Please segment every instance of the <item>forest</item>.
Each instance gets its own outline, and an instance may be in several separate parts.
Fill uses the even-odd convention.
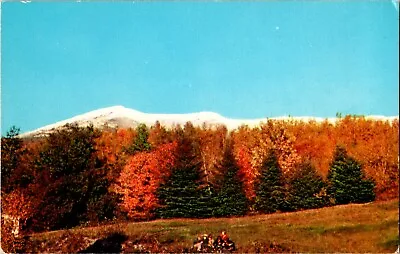
[[[135,129],[96,129],[92,126],[84,127],[68,125],[42,138],[19,138],[19,129],[13,126],[1,140],[1,202],[2,214],[19,219],[22,232],[38,232],[122,221],[145,221],[161,218],[194,218],[227,217],[279,212],[286,212],[352,203],[360,203],[398,198],[399,168],[399,121],[376,121],[354,116],[346,116],[334,124],[328,122],[268,121],[255,128],[244,126],[229,132],[224,126],[210,127],[195,127],[189,122],[182,126],[166,129],[158,123],[151,127],[141,124]],[[6,234],[7,227],[2,227],[2,237]]]

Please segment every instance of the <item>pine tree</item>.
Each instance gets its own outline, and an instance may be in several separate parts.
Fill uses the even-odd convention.
[[[149,132],[147,126],[144,124],[139,124],[136,129],[137,135],[133,143],[128,149],[128,153],[133,154],[137,152],[140,152],[147,151],[151,150],[151,146],[149,142],[148,143]]]
[[[203,186],[201,179],[201,163],[199,151],[195,141],[183,132],[178,130],[177,133],[178,139],[177,160],[176,165],[172,170],[170,177],[159,187],[157,192],[161,208],[157,210],[157,215],[162,218],[183,217],[191,218],[198,217],[210,217],[212,214],[212,210],[210,207],[212,200],[213,191],[207,186]]]
[[[301,209],[307,209],[316,208],[324,206],[327,202],[325,193],[326,189],[326,185],[323,180],[321,176],[317,174],[317,172],[313,165],[308,161],[307,161],[297,166],[297,169],[295,173],[289,181],[289,194],[288,203],[290,208],[294,210]]]
[[[334,157],[329,170],[328,175],[329,184],[328,193],[335,203],[336,204],[361,203],[369,202],[375,199],[374,187],[375,185],[373,181],[365,178],[362,168],[360,163],[353,158],[347,155],[345,148],[337,145]]]
[[[158,197],[162,206],[158,211],[158,215],[162,218],[185,217],[198,217],[198,185],[196,181],[200,180],[199,179],[199,175],[197,169],[192,167],[193,168],[175,168],[172,173],[170,177],[166,183],[160,186],[158,193]]]
[[[6,136],[1,138],[1,187],[2,191],[10,192],[15,186],[9,181],[16,170],[20,162],[21,157],[24,152],[23,149],[23,141],[18,137],[20,129],[14,126],[13,125],[7,133]]]
[[[278,210],[284,205],[285,197],[284,189],[281,177],[282,177],[282,172],[280,167],[274,150],[270,150],[267,156],[262,165],[261,170],[261,174],[256,187],[256,199],[255,208],[260,211],[268,213],[274,212]]]
[[[245,214],[247,210],[247,199],[245,195],[242,181],[238,178],[238,174],[239,168],[234,157],[233,152],[233,141],[228,138],[224,153],[223,161],[219,167],[226,172],[222,183],[221,188],[216,197],[216,207],[215,216],[236,216]]]

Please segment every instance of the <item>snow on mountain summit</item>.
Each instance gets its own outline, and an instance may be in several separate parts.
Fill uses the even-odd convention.
[[[96,128],[109,127],[114,128],[118,127],[127,128],[135,128],[139,123],[143,123],[149,126],[153,125],[157,120],[162,126],[171,127],[175,125],[183,125],[187,122],[191,122],[194,126],[201,126],[204,124],[207,126],[224,125],[230,130],[235,129],[242,125],[248,125],[250,128],[258,125],[262,122],[267,120],[267,118],[257,119],[232,119],[226,118],[217,113],[211,112],[205,112],[178,114],[157,114],[145,113],[119,105],[110,107],[98,109],[61,121],[40,128],[33,131],[21,134],[21,137],[46,135],[46,134],[67,124],[75,123],[79,126],[87,126],[91,124]],[[304,122],[312,121],[321,122],[325,120],[332,123],[336,122],[337,118],[302,117],[285,117],[268,118],[272,120],[283,120],[306,121]],[[367,116],[366,119],[372,119],[384,121],[387,120],[392,121],[399,118],[397,117],[371,116]]]
[[[99,128],[107,126],[113,128],[118,127],[122,127],[126,128],[131,127],[136,127],[139,123],[143,123],[147,125],[153,125],[157,120],[161,124],[168,127],[179,124],[182,125],[189,121],[195,125],[208,124],[212,125],[217,124],[224,124],[226,118],[214,112],[204,112],[180,114],[153,114],[145,113],[119,105],[118,106],[114,106],[95,110],[61,121],[40,128],[33,131],[27,132],[21,135],[21,137],[28,136],[34,136],[43,135],[63,126],[67,124],[75,123],[79,126],[87,126],[91,124],[95,127]]]

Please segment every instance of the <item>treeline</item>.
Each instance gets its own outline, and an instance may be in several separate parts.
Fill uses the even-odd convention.
[[[91,127],[82,128],[70,125],[43,138],[24,140],[18,138],[19,129],[13,128],[2,139],[1,174],[2,213],[21,218],[25,230],[32,231],[52,230],[92,224],[110,220],[148,220],[157,218],[238,216],[253,213],[272,213],[278,211],[294,211],[338,204],[359,203],[398,197],[398,120],[391,122],[368,121],[362,118],[346,117],[336,124],[269,121],[253,129],[244,126],[232,132],[222,126],[213,128],[195,127],[190,123],[169,130],[157,123],[151,129],[141,124],[135,129],[110,129],[98,130]]]

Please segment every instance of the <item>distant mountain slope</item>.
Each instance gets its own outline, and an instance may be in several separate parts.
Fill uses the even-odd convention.
[[[119,127],[128,128],[130,127],[135,128],[139,123],[143,123],[149,126],[153,125],[157,120],[162,125],[168,128],[177,125],[184,125],[185,123],[190,121],[194,126],[200,126],[204,124],[208,126],[224,125],[230,130],[235,129],[242,125],[247,125],[251,127],[258,126],[260,122],[267,121],[267,118],[253,119],[230,119],[213,112],[205,112],[182,114],[153,114],[145,113],[132,109],[121,106],[114,106],[96,110],[45,126],[35,130],[19,135],[22,137],[28,137],[45,135],[50,132],[67,124],[75,123],[81,126],[86,126],[92,124],[97,128],[108,127],[115,128]],[[292,117],[282,116],[268,119],[277,120],[312,121],[321,122],[326,120],[332,123],[336,122],[337,118],[305,117]],[[379,116],[368,116],[368,118],[379,120],[389,120],[398,119],[398,116],[391,117]]]

